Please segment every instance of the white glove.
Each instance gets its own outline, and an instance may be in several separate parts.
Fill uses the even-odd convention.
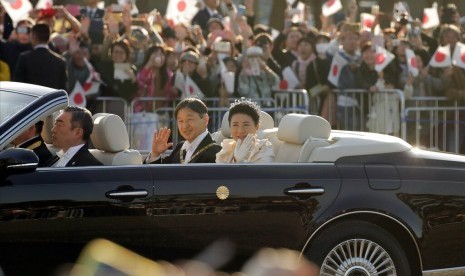
[[[243,141],[239,140],[238,138],[234,152],[234,158],[236,162],[237,163],[241,162],[246,161],[254,144],[254,135],[250,134],[249,133]]]

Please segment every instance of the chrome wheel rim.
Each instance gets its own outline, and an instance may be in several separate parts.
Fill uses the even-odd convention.
[[[374,276],[393,276],[397,275],[393,261],[389,254],[380,246],[374,242],[364,239],[352,239],[343,242],[334,247],[328,254],[324,260],[321,267],[321,276]]]

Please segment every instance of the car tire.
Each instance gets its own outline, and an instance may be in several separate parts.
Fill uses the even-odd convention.
[[[347,221],[334,224],[319,234],[310,244],[310,248],[306,251],[308,259],[316,263],[320,266],[320,276],[330,275],[334,276],[345,275],[377,275],[381,276],[388,275],[410,275],[411,272],[406,253],[398,241],[388,232],[381,227],[371,223],[362,221]]]

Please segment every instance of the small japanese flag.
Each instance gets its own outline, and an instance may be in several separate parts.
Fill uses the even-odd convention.
[[[336,13],[343,8],[340,0],[329,0],[325,2],[322,7],[322,14],[326,17],[327,17]]]
[[[458,42],[456,44],[452,58],[453,65],[465,69],[465,44]]]
[[[298,78],[295,73],[291,68],[292,67],[287,66],[282,72],[283,76],[283,80],[286,81],[287,85],[288,86],[284,89],[293,89],[299,85],[299,81]]]
[[[75,87],[74,88],[69,95],[69,105],[71,106],[75,106],[86,107],[86,98],[84,94],[84,90],[79,81],[76,81]]]
[[[432,67],[448,67],[452,65],[452,61],[450,51],[450,46],[449,44],[447,45],[438,47],[435,53],[428,64]]]
[[[380,46],[376,46],[376,59],[375,70],[378,72],[380,72],[394,59],[395,55],[388,51],[384,48]]]
[[[174,85],[179,91],[183,91],[185,86],[184,76],[181,71],[182,70],[178,69],[175,74]]]
[[[361,29],[364,30],[370,30],[374,27],[375,17],[374,15],[367,13],[361,13],[360,15]]]
[[[348,63],[347,60],[342,57],[338,54],[336,52],[336,54],[333,58],[330,70],[328,77],[328,80],[337,87],[338,87],[339,83],[339,79],[342,68]]]
[[[84,59],[86,66],[90,73],[86,81],[82,87],[85,95],[88,96],[97,94],[99,92],[100,84],[101,86],[101,81],[99,73],[98,73],[87,59]]]
[[[415,77],[417,77],[419,74],[419,70],[417,62],[416,56],[413,50],[409,49],[406,49],[406,55],[408,72],[414,76]]]
[[[423,13],[422,26],[423,29],[428,29],[433,28],[440,25],[440,22],[438,12],[436,7],[432,7],[434,8],[425,8]]]
[[[1,5],[2,5],[7,13],[8,13],[14,24],[15,27],[17,23],[17,22],[29,16],[29,12],[33,9],[32,5],[29,0],[0,0]]]
[[[36,5],[35,9],[51,9],[53,6],[53,0],[39,0]]]
[[[165,15],[168,20],[172,20],[174,24],[181,23],[186,23],[190,24],[192,19],[198,11],[197,5],[198,1],[196,0],[169,0],[167,7],[166,13]]]
[[[291,21],[294,23],[299,23],[304,22],[305,14],[305,4],[299,1],[295,9],[296,13],[292,16]]]
[[[188,76],[186,76],[185,83],[185,88],[183,92],[182,98],[191,97],[193,97],[204,98],[205,96],[194,81]]]

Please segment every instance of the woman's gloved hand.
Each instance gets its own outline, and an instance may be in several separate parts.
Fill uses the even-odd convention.
[[[237,163],[241,162],[246,161],[252,149],[255,142],[255,138],[253,134],[249,134],[244,138],[242,142],[240,138],[239,140],[238,138],[234,153],[234,158],[236,162]]]

